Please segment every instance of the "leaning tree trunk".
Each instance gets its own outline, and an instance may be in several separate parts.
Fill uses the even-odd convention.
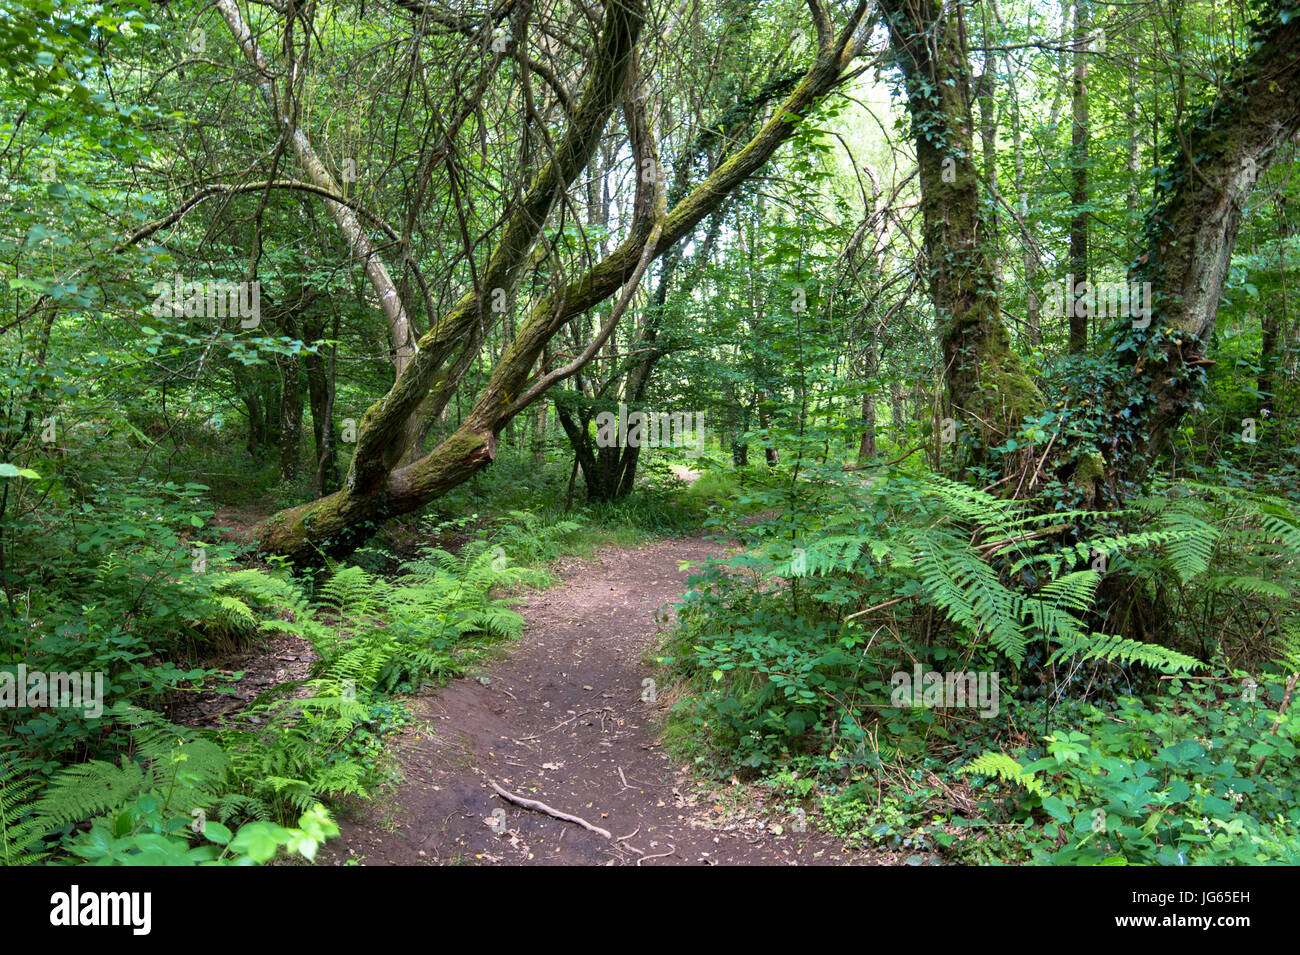
[[[1097,500],[1120,501],[1145,474],[1183,416],[1195,405],[1204,382],[1205,350],[1214,325],[1246,199],[1261,175],[1300,128],[1300,18],[1283,23],[1279,16],[1259,33],[1256,46],[1215,101],[1173,139],[1180,144],[1169,167],[1158,176],[1158,202],[1147,220],[1144,241],[1146,250],[1130,273],[1130,283],[1151,283],[1152,314],[1122,321],[1114,327],[1114,354],[1131,376],[1131,385],[1111,398],[1111,421],[1123,422],[1094,453],[1086,481]]]
[[[464,345],[484,324],[486,298],[473,288],[432,324],[387,395],[368,409],[359,424],[355,453],[342,491],[273,516],[261,527],[261,549],[307,563],[354,549],[388,517],[414,511],[470,478],[496,457],[496,436],[509,420],[587,364],[608,338],[650,261],[674,246],[741,184],[749,179],[795,131],[798,119],[840,83],[865,42],[866,1],[862,0],[837,32],[820,0],[809,2],[817,35],[817,55],[805,75],[749,142],[733,153],[667,213],[661,188],[639,182],[630,235],[603,260],[559,290],[535,302],[496,364],[476,402],[457,430],[420,459],[399,467],[407,421],[433,390],[439,402],[446,401],[467,364],[452,356],[471,354]],[[525,194],[505,212],[492,256],[480,274],[480,289],[514,288],[553,210],[591,159],[615,105],[624,98],[633,154],[640,168],[658,160],[636,98],[624,94],[642,21],[641,3],[606,4],[600,45],[572,111],[570,124]],[[610,319],[583,353],[561,368],[530,379],[544,346],[573,319],[623,289]]]

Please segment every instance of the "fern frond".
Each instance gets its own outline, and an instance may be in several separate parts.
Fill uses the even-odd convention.
[[[85,763],[67,767],[55,774],[35,807],[37,814],[55,826],[82,821],[92,816],[119,808],[132,796],[140,792],[145,781],[145,773],[139,765],[126,759],[123,767],[103,760],[93,760]]]
[[[40,864],[46,857],[43,841],[56,828],[54,824],[38,816],[34,809],[44,785],[34,762],[26,760],[11,752],[0,750],[0,864],[11,866]]]
[[[1002,753],[987,751],[974,760],[959,768],[958,773],[979,775],[997,779],[1020,787],[1041,797],[1046,797],[1050,793],[1034,773],[1028,771],[1009,755]]]
[[[1078,634],[1075,638],[1061,641],[1061,645],[1049,657],[1049,663],[1076,656],[1082,661],[1099,660],[1129,664],[1139,664],[1168,673],[1184,672],[1205,667],[1201,661],[1166,647],[1112,635],[1093,633],[1089,635]]]

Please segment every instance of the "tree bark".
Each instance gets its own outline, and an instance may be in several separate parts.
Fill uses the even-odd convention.
[[[1068,351],[1072,354],[1080,354],[1087,350],[1090,312],[1085,301],[1080,301],[1077,286],[1087,283],[1089,263],[1088,240],[1088,171],[1090,128],[1087,84],[1088,30],[1087,0],[1075,0],[1072,107],[1072,143],[1070,157],[1072,185],[1071,201],[1074,211],[1070,229],[1070,268],[1076,288],[1070,288],[1062,298],[1069,310],[1068,325]]]
[[[949,15],[938,0],[882,0],[894,55],[903,73],[918,159],[922,200],[924,246],[931,297],[938,315],[949,404],[972,461],[984,461],[987,448],[1015,433],[1021,421],[1044,404],[1041,394],[1021,366],[1002,320],[991,265],[983,245],[984,226],[979,206],[978,179],[973,163],[970,75],[965,30],[958,5]]]

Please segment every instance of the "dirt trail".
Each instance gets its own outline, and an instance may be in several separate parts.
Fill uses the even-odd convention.
[[[594,560],[574,561],[560,568],[563,583],[533,595],[520,608],[529,628],[507,656],[482,673],[415,700],[415,723],[393,745],[405,777],[391,797],[367,804],[360,819],[341,819],[342,838],[321,862],[337,864],[350,856],[367,864],[809,864],[880,863],[884,857],[849,851],[809,825],[803,833],[781,807],[764,805],[765,791],[732,784],[703,785],[661,749],[656,728],[668,707],[643,701],[643,682],[651,673],[641,662],[643,652],[667,626],[662,611],[682,592],[687,574],[678,564],[722,553],[718,545],[695,539],[669,539],[630,548],[606,548]],[[489,779],[509,791],[580,817],[611,832],[614,842],[574,824],[504,802],[489,786]],[[488,826],[497,809],[504,810],[504,832]]]

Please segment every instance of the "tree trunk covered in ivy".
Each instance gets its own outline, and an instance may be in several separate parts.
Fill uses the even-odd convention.
[[[1273,21],[1261,28],[1258,44],[1216,99],[1172,139],[1170,166],[1157,171],[1157,203],[1146,221],[1142,254],[1130,272],[1130,282],[1151,283],[1153,312],[1147,317],[1121,319],[1112,329],[1112,349],[1121,370],[1121,386],[1110,398],[1111,432],[1099,442],[1083,480],[1094,499],[1121,501],[1149,469],[1181,420],[1197,404],[1205,379],[1205,353],[1214,325],[1246,199],[1262,173],[1300,129],[1300,20],[1285,22],[1275,10]]]
[[[1041,408],[1044,400],[1013,351],[1001,315],[993,272],[985,247],[986,226],[981,215],[973,146],[970,72],[965,29],[958,5],[947,16],[938,0],[883,0],[881,7],[888,24],[893,54],[903,74],[919,167],[924,242],[931,298],[940,321],[942,354],[951,413],[958,430],[958,438],[975,461],[984,460],[987,448],[1015,434],[1021,421]]]

